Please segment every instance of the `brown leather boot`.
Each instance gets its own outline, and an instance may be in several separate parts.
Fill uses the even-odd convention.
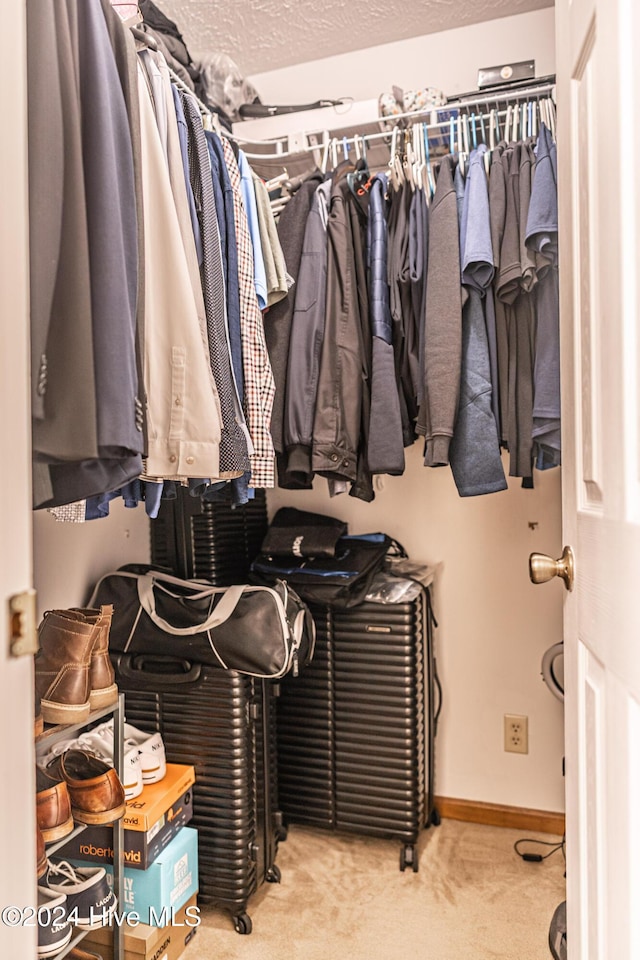
[[[99,610],[88,608],[73,608],[73,612],[82,615],[86,621],[94,624],[96,631],[95,643],[91,654],[90,671],[90,702],[91,710],[98,710],[115,702],[118,697],[118,688],[115,682],[114,671],[109,656],[109,634],[113,611],[113,604],[101,605]]]
[[[35,673],[36,695],[40,697],[42,717],[46,723],[61,724],[81,722],[87,719],[90,713],[90,687],[89,668],[96,635],[94,625],[66,617],[64,611],[47,611],[39,627],[40,650],[35,659]]]

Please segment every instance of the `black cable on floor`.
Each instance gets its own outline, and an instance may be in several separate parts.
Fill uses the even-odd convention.
[[[514,843],[514,850],[525,862],[541,862],[550,857],[559,850],[562,850],[563,857],[566,863],[566,851],[565,849],[566,839],[565,835],[560,842],[552,842],[544,841],[532,838],[522,838]],[[533,852],[521,852],[520,847],[523,844],[528,844],[552,848],[545,854]]]

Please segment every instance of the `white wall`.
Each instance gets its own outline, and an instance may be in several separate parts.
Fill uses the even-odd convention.
[[[271,511],[284,503],[334,514],[349,521],[352,532],[383,530],[402,541],[413,557],[444,563],[437,591],[437,656],[446,697],[437,747],[437,793],[444,796],[563,811],[563,707],[550,693],[540,678],[540,662],[545,649],[562,638],[562,588],[559,582],[535,588],[529,583],[527,561],[530,551],[561,552],[560,471],[537,476],[535,491],[522,490],[519,481],[511,481],[509,491],[486,497],[460,500],[448,469],[432,471],[421,466],[421,443],[409,451],[407,472],[403,478],[385,478],[383,490],[371,506],[343,497],[330,500],[321,481],[310,494],[276,491],[268,496]],[[365,101],[396,84],[406,89],[434,84],[450,95],[476,88],[478,67],[535,57],[538,76],[554,72],[554,9],[530,13],[282,69],[252,77],[264,102],[307,102],[322,97],[350,96]],[[503,752],[503,713],[520,713],[529,716],[530,754],[516,755]],[[261,137],[276,136],[286,128],[287,118],[261,122]]]
[[[535,58],[537,77],[555,72],[554,8],[550,8],[387,44],[254,75],[250,78],[265,104],[307,103],[323,98],[336,99],[349,96],[357,101],[376,98],[396,85],[406,90],[435,86],[448,96],[476,89],[478,68]]]
[[[559,582],[536,588],[529,583],[527,562],[530,551],[561,552],[560,471],[537,476],[535,490],[521,490],[520,481],[510,480],[509,491],[480,498],[459,499],[449,469],[424,469],[420,442],[408,451],[405,476],[385,479],[372,505],[345,496],[329,499],[324,482],[316,480],[313,492],[275,491],[269,494],[270,512],[285,504],[334,515],[348,521],[352,533],[383,531],[400,540],[414,559],[441,563],[435,598],[437,663],[444,690],[444,703],[436,751],[436,792],[443,796],[559,811],[564,809],[561,767],[563,752],[563,707],[551,694],[539,676],[542,656],[547,647],[562,638],[562,588]],[[503,714],[516,713],[529,716],[530,753],[526,756],[503,752]]]
[[[101,575],[127,562],[149,562],[149,524],[142,504],[135,509],[127,508],[119,501],[112,502],[109,517],[80,524],[58,522],[46,511],[34,511],[34,580],[38,595],[38,609],[40,617],[45,610],[82,605],[86,602],[91,589]]]

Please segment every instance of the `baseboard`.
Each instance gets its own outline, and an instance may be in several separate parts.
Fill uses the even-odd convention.
[[[456,820],[546,833],[562,836],[565,830],[565,814],[532,809],[475,801],[436,797],[435,802],[441,817]]]

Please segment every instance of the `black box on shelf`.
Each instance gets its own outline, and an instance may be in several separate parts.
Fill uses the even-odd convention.
[[[189,823],[193,815],[193,798],[192,789],[190,786],[177,801],[173,803],[169,811],[147,831],[137,830],[124,830],[123,862],[125,866],[143,870],[147,869],[171,841],[182,827]],[[110,825],[87,826],[87,827],[56,852],[55,857],[101,863],[113,863],[113,829]]]

